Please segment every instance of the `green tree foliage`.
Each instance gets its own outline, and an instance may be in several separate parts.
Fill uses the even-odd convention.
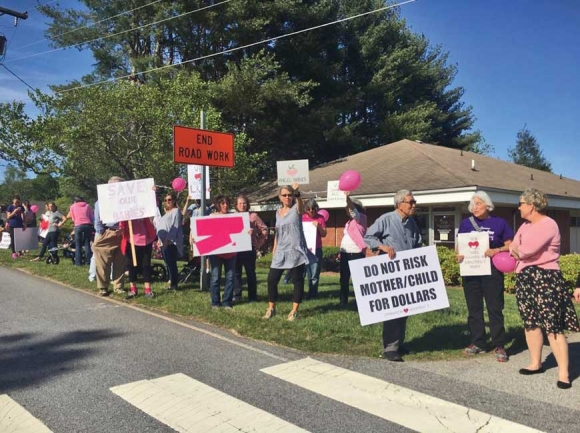
[[[552,172],[551,164],[544,156],[539,144],[536,139],[528,129],[524,126],[517,134],[516,146],[508,149],[508,153],[509,157],[514,163],[525,166],[549,172]]]

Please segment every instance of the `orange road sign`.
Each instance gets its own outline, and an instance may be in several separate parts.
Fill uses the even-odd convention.
[[[234,134],[203,130],[175,125],[173,132],[174,158],[174,163],[202,165],[234,168]]]

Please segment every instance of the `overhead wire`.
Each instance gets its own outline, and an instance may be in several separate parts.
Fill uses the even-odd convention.
[[[123,76],[113,78],[79,86],[55,92],[57,94],[67,93],[76,90],[92,87],[103,84],[133,77],[136,75],[143,75],[178,66],[203,60],[225,54],[252,47],[258,45],[271,42],[292,36],[336,24],[348,21],[368,15],[397,7],[402,6],[406,4],[415,2],[417,0],[407,0],[400,3],[383,7],[370,11],[343,18],[330,22],[270,38],[260,41],[225,50],[219,52],[172,64],[150,69],[142,72],[128,74]]]
[[[96,25],[113,19],[129,13],[149,6],[164,0],[155,0],[145,5],[136,8],[122,12],[118,14],[83,26],[72,29],[57,35],[53,38],[58,38],[77,31],[91,27]],[[37,44],[47,40],[47,38],[44,38],[16,48],[21,49],[29,47]],[[39,6],[45,6],[58,0],[54,0],[43,5],[39,1]]]
[[[191,11],[172,17],[167,18],[151,23],[140,26],[120,32],[81,42],[38,53],[28,55],[19,57],[15,59],[8,60],[5,62],[13,62],[46,54],[51,53],[69,48],[78,46],[110,38],[151,26],[175,19],[198,12],[218,6],[233,1],[231,0],[224,0],[224,1],[211,5],[205,6],[201,8]]]
[[[24,84],[30,88],[31,90],[35,91],[36,89],[34,88],[21,78],[15,73],[8,68],[7,66],[2,63],[0,63],[0,66],[4,67],[7,71],[19,80]]]

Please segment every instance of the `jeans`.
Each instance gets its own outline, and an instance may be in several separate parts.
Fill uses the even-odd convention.
[[[174,244],[170,244],[166,247],[161,248],[162,255],[168,270],[170,283],[171,288],[176,289],[178,285],[178,274],[177,261],[178,255],[177,246]]]
[[[224,286],[223,297],[221,301],[221,305],[225,307],[231,307],[232,305],[235,269],[236,265],[236,256],[226,259],[212,254],[209,258],[211,270],[210,287],[211,302],[212,306],[220,306],[220,301],[221,269],[223,264],[225,271],[225,282]]]
[[[242,296],[242,272],[244,268],[246,272],[248,298],[249,300],[253,301],[257,299],[257,288],[256,265],[256,251],[254,250],[239,252],[236,259],[236,268],[234,284],[234,295],[237,299]]]
[[[74,227],[75,245],[75,266],[82,266],[82,257],[83,245],[85,254],[84,263],[89,265],[92,255],[90,244],[91,240],[91,236],[93,229],[93,225],[89,224],[83,224]]]
[[[54,231],[50,232],[47,232],[44,240],[38,257],[42,259],[48,247],[49,250],[53,248],[57,247],[57,244],[59,233],[58,231]]]
[[[309,288],[308,297],[310,299],[314,299],[318,297],[318,289],[321,269],[322,261],[322,249],[317,247],[316,252],[316,261],[312,262],[306,266],[306,272],[308,279]]]
[[[350,285],[350,281],[351,273],[349,265],[349,261],[358,259],[366,257],[364,252],[356,253],[349,253],[341,251],[340,256],[340,302],[344,304],[348,303],[348,298]]]

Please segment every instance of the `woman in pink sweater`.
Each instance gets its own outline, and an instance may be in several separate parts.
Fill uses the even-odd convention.
[[[569,358],[567,341],[563,331],[580,331],[580,325],[568,291],[558,264],[560,253],[560,233],[556,222],[545,214],[548,203],[546,195],[538,190],[528,187],[521,196],[519,206],[521,217],[527,221],[518,230],[510,247],[511,255],[519,261],[516,268],[516,297],[519,311],[524,323],[526,340],[530,354],[530,362],[528,366],[519,370],[519,374],[530,375],[545,373],[542,365],[543,329],[547,335],[550,346],[558,366],[558,376],[557,387],[561,389],[571,389],[569,374]]]

